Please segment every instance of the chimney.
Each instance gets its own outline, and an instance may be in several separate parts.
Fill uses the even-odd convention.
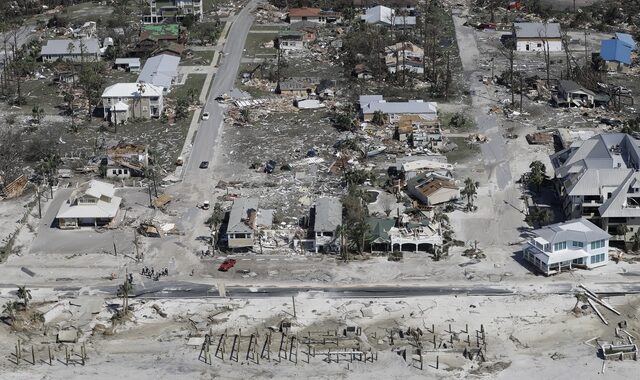
[[[245,224],[251,228],[252,229],[254,229],[257,215],[257,211],[254,209],[248,209],[247,212],[247,217],[245,220]]]

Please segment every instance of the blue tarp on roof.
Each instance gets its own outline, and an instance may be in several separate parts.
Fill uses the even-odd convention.
[[[608,40],[602,40],[601,45],[600,55],[603,60],[608,61],[615,61],[623,63],[627,65],[631,65],[631,53],[632,49],[629,45],[622,41],[617,39],[612,39]]]
[[[624,33],[615,33],[615,39],[617,39],[621,41],[631,48],[633,50],[637,49],[636,48],[636,44],[632,36],[628,34]]]

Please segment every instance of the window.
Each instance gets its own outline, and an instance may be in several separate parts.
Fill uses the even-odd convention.
[[[542,46],[542,44],[541,43],[537,43],[537,48],[541,48]]]
[[[117,172],[118,175],[122,174],[122,170],[120,169],[118,169]]]
[[[580,265],[584,264],[584,258],[577,258],[579,259],[575,259],[571,262],[574,264],[576,264]]]
[[[605,240],[600,240],[598,241],[594,241],[590,243],[590,247],[592,250],[595,249],[603,248],[605,245]]]
[[[573,247],[577,247],[580,248],[584,247],[584,243],[583,242],[573,241],[572,244]]]
[[[605,254],[603,253],[601,254],[591,256],[591,264],[594,264],[602,262],[605,260]]]
[[[553,250],[556,251],[565,250],[567,247],[566,241],[558,243],[553,244],[555,245],[554,246]]]

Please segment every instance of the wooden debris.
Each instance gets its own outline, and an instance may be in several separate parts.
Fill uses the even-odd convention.
[[[596,307],[593,301],[589,298],[587,300],[588,302],[595,312],[605,325],[609,325],[607,321]]]

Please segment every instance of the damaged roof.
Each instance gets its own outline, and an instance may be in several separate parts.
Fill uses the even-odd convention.
[[[335,231],[337,227],[342,224],[342,205],[340,199],[333,197],[325,197],[319,198],[316,202],[315,213],[314,231]]]
[[[253,227],[248,224],[249,211],[255,211],[257,217],[258,207],[258,199],[252,198],[239,198],[234,201],[230,212],[227,230],[227,233],[253,233]]]

